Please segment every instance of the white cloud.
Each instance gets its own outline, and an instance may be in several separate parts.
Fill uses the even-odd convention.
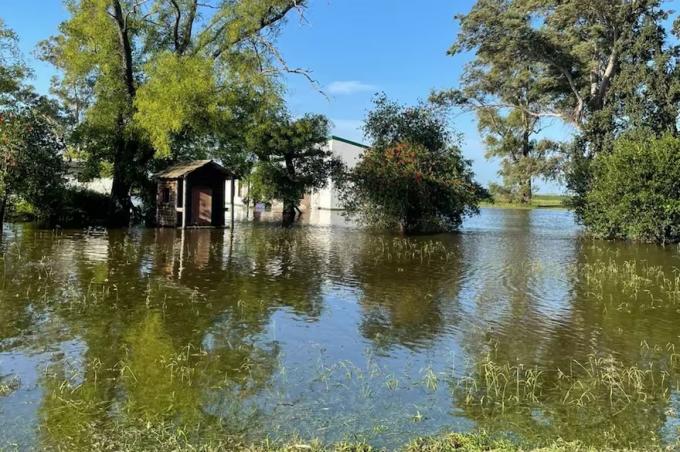
[[[352,80],[350,81],[335,81],[329,84],[326,89],[330,94],[337,95],[348,95],[363,92],[377,91],[377,86],[358,81]]]

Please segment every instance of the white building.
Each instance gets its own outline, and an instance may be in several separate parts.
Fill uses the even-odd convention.
[[[65,176],[67,185],[71,187],[84,189],[107,195],[111,193],[112,184],[113,180],[112,177],[100,177],[89,180],[82,180],[82,174],[85,168],[85,162],[77,160],[69,160],[65,162],[66,168],[66,174]]]
[[[327,186],[322,190],[306,195],[300,206],[302,210],[314,209],[333,210],[343,210],[339,197],[339,191],[335,186],[333,181],[329,180]],[[330,150],[334,156],[340,159],[346,166],[349,169],[353,168],[359,160],[362,153],[368,146],[336,136],[332,136],[328,141],[326,145],[326,149]],[[238,179],[235,183],[235,194],[234,199],[236,205],[244,205],[244,199],[247,195],[247,187],[243,186]],[[226,196],[227,203],[229,203],[230,197],[230,188],[228,185]]]
[[[339,158],[348,169],[352,169],[358,162],[362,153],[367,147],[367,146],[336,136],[332,136],[327,145],[335,157]],[[313,209],[338,210],[344,209],[339,198],[339,192],[334,185],[334,181],[330,180],[325,188],[310,195],[309,206]]]

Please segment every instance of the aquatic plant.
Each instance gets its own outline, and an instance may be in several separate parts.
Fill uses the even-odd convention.
[[[636,364],[627,364],[613,356],[589,355],[585,361],[568,360],[565,366],[554,368],[544,368],[496,360],[494,352],[490,352],[471,367],[469,372],[450,380],[451,392],[469,416],[488,428],[514,432],[535,444],[557,436],[569,440],[581,440],[584,445],[613,448],[633,445],[651,447],[664,443],[657,435],[656,415],[640,420],[640,413],[675,415],[668,409],[673,394],[680,390],[680,359],[672,343],[664,347],[642,344],[640,352],[641,357]]]
[[[5,397],[10,395],[16,391],[20,387],[21,383],[20,379],[15,376],[7,376],[3,377],[0,377],[0,397]]]

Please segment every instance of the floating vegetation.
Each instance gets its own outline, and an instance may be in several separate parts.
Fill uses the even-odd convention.
[[[16,391],[21,385],[21,380],[16,376],[13,375],[11,376],[0,377],[0,397],[5,397],[10,395]]]

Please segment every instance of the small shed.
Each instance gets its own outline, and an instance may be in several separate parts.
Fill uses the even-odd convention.
[[[197,160],[183,163],[172,166],[157,174],[157,209],[156,218],[158,226],[167,227],[190,227],[207,226],[220,227],[225,225],[225,191],[226,181],[232,179],[232,175],[221,165],[211,160]]]

